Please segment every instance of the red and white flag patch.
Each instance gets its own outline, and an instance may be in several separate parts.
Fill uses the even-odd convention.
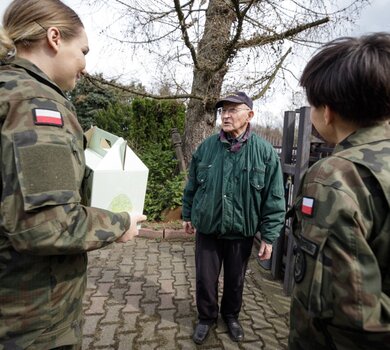
[[[37,109],[33,109],[34,123],[37,125],[48,125],[62,127],[63,125],[63,118],[60,112],[55,110],[44,109],[40,109],[36,108]]]
[[[314,198],[307,197],[303,197],[301,209],[301,212],[304,214],[311,216],[313,215],[314,202]]]

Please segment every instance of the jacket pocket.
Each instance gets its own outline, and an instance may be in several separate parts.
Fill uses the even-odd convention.
[[[36,255],[45,255],[58,254],[58,250],[59,249],[55,248],[58,237],[62,230],[60,223],[56,220],[52,220],[50,221],[46,221],[40,224],[25,230],[14,233],[8,233],[7,235],[11,242],[14,248],[19,252],[23,253],[23,252]],[[54,247],[52,251],[50,251],[50,247]]]
[[[250,176],[250,183],[252,187],[259,191],[264,188],[265,168],[255,167],[250,170],[249,178]]]
[[[74,143],[70,135],[63,131],[59,134],[31,130],[13,134],[13,139],[14,153],[18,179],[23,199],[25,211],[30,211],[48,205],[60,205],[80,201],[79,189],[81,181],[78,166],[81,167],[80,159],[76,159],[81,155],[75,153]]]
[[[211,170],[212,165],[210,164],[201,163],[198,165],[196,178],[199,187],[204,188],[206,185],[208,179],[209,173],[210,168]]]
[[[328,247],[329,231],[315,226],[316,238],[309,238],[301,236],[297,236],[297,247],[294,266],[294,277],[296,284],[296,291],[295,295],[307,309],[307,310],[313,317],[324,318],[329,318],[333,317],[333,289],[332,284],[333,280],[332,275],[332,256],[331,251]]]

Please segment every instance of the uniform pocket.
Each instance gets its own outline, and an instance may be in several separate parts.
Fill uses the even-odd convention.
[[[314,317],[325,318],[329,318],[333,316],[333,300],[332,277],[332,257],[331,252],[327,245],[329,233],[327,229],[322,229],[316,226],[313,231],[316,233],[316,237],[307,238],[302,236],[297,237],[297,248],[294,267],[294,276],[296,284],[296,291],[295,295],[307,309],[310,314]]]
[[[15,162],[17,169],[17,174],[24,202],[24,210],[28,211],[49,205],[60,205],[80,201],[79,188],[80,182],[76,167],[78,162],[75,156],[71,135],[69,135],[64,132],[58,135],[54,133],[30,131],[32,130],[13,134],[13,139]]]
[[[30,254],[41,255],[39,254],[47,255],[54,254],[58,254],[58,248],[55,248],[56,244],[59,234],[62,230],[61,226],[59,222],[55,220],[47,221],[40,224],[30,228],[26,230],[20,231],[16,233],[8,233],[7,235],[12,243],[13,247],[19,252],[26,252]],[[54,247],[52,251],[50,251],[50,247]]]

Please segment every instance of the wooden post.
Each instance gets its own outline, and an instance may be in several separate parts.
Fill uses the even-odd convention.
[[[302,178],[309,165],[310,153],[310,144],[312,125],[310,118],[310,107],[303,107],[298,110],[299,114],[298,141],[297,148],[296,163],[294,167],[294,172],[293,191],[292,200],[294,201],[298,192]],[[286,258],[283,289],[286,295],[290,295],[293,287],[293,256],[294,241],[291,230],[291,227],[288,231],[287,255]]]
[[[177,159],[178,159],[179,170],[180,172],[184,172],[186,171],[186,167],[184,158],[182,150],[182,145],[180,133],[178,132],[177,128],[173,128],[171,132],[172,134],[172,142],[174,146]],[[187,180],[187,176],[185,176],[186,181]]]
[[[292,158],[293,152],[294,136],[296,115],[296,111],[286,111],[284,115],[283,135],[282,144],[282,149],[280,159],[282,166],[283,175],[285,186],[287,186],[288,181],[286,180],[290,177],[291,179],[291,174],[288,173],[288,169],[291,169]],[[276,279],[281,279],[282,275],[283,262],[284,248],[286,237],[286,225],[284,225],[281,233],[274,246],[272,257],[271,272],[272,276]],[[286,208],[288,208],[288,193],[286,193]],[[287,170],[286,164],[291,165]]]

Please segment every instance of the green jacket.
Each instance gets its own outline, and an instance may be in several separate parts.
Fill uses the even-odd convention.
[[[209,137],[199,146],[193,155],[189,171],[189,179],[184,191],[182,215],[184,221],[191,221],[198,232],[217,235],[219,238],[234,239],[254,236],[258,231],[266,242],[271,243],[278,237],[283,226],[285,213],[285,203],[281,168],[279,159],[272,145],[252,133],[238,152],[229,152],[230,144],[226,142],[222,142],[218,134]]]
[[[297,243],[296,258],[294,272],[295,283],[291,308],[289,349],[336,349],[340,350],[355,349],[390,349],[390,172],[390,126],[388,122],[378,126],[360,129],[338,145],[335,149],[333,155],[317,162],[307,172],[295,204],[296,220],[294,233]]]
[[[81,342],[81,322],[82,300],[86,283],[87,251],[105,246],[119,238],[131,223],[127,213],[115,214],[108,211],[81,206],[79,188],[84,176],[85,161],[83,149],[83,132],[77,120],[74,108],[61,91],[43,72],[26,60],[16,59],[12,63],[0,65],[0,127],[1,132],[0,155],[1,159],[0,186],[0,349],[47,349]]]

